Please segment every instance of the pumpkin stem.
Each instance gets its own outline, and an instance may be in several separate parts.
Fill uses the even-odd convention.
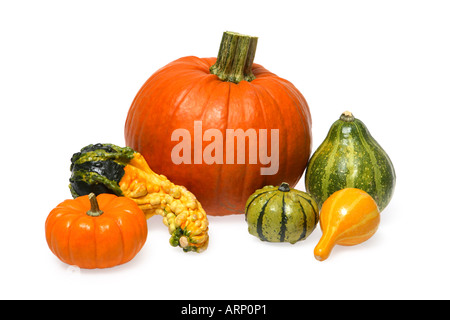
[[[98,202],[94,193],[90,193],[88,196],[91,205],[91,209],[86,212],[88,216],[97,217],[104,213],[99,208]]]
[[[255,79],[252,69],[253,61],[255,56],[257,43],[258,38],[227,31],[223,33],[223,34],[216,63],[210,68],[210,73],[218,76],[221,80],[229,82],[238,83],[243,80],[250,82]]]

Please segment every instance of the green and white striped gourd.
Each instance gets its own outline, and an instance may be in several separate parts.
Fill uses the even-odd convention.
[[[265,186],[264,188],[256,190],[249,198],[246,203],[245,218],[248,224],[248,229],[249,233],[264,241],[277,242],[286,242],[295,243],[308,237],[316,227],[319,219],[319,213],[317,205],[313,198],[309,194],[294,189],[290,189],[288,183],[282,183],[279,187],[273,186]]]
[[[312,195],[320,208],[325,200],[336,191],[346,188],[358,188],[370,194],[377,204],[380,212],[387,206],[391,199],[395,188],[396,176],[393,165],[388,155],[372,136],[363,122],[355,118],[350,112],[346,111],[341,116],[331,127],[326,138],[312,156],[308,164],[305,179],[306,191]]]

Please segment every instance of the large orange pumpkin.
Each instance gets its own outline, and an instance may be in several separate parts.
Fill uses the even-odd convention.
[[[311,152],[311,119],[308,103],[292,83],[273,74],[260,65],[253,63],[256,47],[257,38],[225,31],[217,58],[184,57],[170,63],[153,74],[138,92],[130,108],[125,125],[125,139],[127,145],[141,153],[153,169],[165,175],[174,183],[185,186],[199,199],[208,215],[223,215],[244,213],[246,200],[257,189],[267,185],[279,185],[282,181],[295,186],[304,171]],[[242,129],[244,133],[256,132],[258,139],[257,161],[250,161],[250,139],[246,138],[245,161],[239,160],[238,138],[234,139],[234,149],[227,139],[227,129],[237,130]],[[190,134],[190,162],[174,163],[171,152],[184,140],[171,134],[179,128]],[[215,142],[222,139],[223,154],[217,154],[218,147],[210,154],[224,161],[205,161],[202,153]],[[276,174],[262,175],[260,169],[276,166],[276,137],[272,138],[273,128],[278,130],[279,162]],[[218,129],[222,135],[213,138],[202,135],[210,129]],[[273,157],[268,164],[268,158],[262,160],[261,153]],[[201,152],[194,144],[201,140]],[[230,162],[230,149],[235,163]],[[265,135],[261,129],[267,130]]]

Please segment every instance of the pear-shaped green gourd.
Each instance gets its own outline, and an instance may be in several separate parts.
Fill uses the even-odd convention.
[[[388,155],[372,136],[363,122],[355,118],[351,112],[346,111],[341,116],[331,127],[326,138],[314,153],[309,162],[305,177],[305,183],[306,191],[312,195],[320,208],[325,200],[336,191],[346,188],[357,188],[363,190],[373,197],[379,208],[380,212],[387,206],[391,199],[395,188],[396,177],[393,165]]]
[[[315,228],[319,220],[319,213],[317,205],[312,197],[308,194],[299,190],[291,189],[287,183],[282,183],[279,187],[273,186],[266,186],[261,189],[256,190],[249,198],[246,203],[245,218],[248,224],[248,229],[249,233],[264,241],[275,242],[289,242],[293,244],[307,238]]]

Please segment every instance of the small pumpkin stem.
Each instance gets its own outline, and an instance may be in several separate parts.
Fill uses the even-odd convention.
[[[216,63],[210,68],[210,73],[218,76],[221,80],[229,82],[238,83],[243,80],[250,82],[255,79],[252,69],[253,61],[255,56],[257,43],[258,38],[227,31],[223,33],[223,35]]]
[[[288,192],[290,191],[289,184],[284,182],[282,183],[281,184],[278,190],[284,192]]]
[[[352,113],[350,111],[346,111],[342,113],[340,117],[340,120],[347,122],[351,122],[354,121],[354,117]]]
[[[86,212],[88,216],[97,217],[104,213],[99,208],[98,202],[94,193],[90,193],[88,196],[91,205],[91,209]]]

